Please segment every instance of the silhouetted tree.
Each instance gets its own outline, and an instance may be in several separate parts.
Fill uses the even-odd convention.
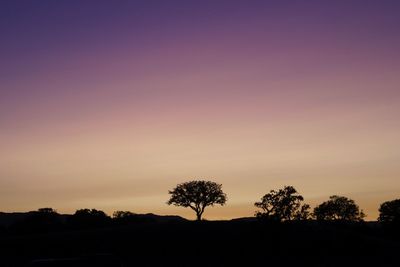
[[[36,212],[37,214],[46,215],[56,215],[58,214],[56,210],[52,208],[39,208]]]
[[[103,211],[94,209],[80,209],[75,212],[69,219],[69,223],[74,227],[82,228],[91,227],[97,227],[104,226],[108,225],[111,221],[111,218],[104,213]]]
[[[153,223],[157,222],[156,217],[158,216],[151,214],[138,214],[128,211],[115,211],[113,214],[113,221],[118,224],[122,224],[143,223]]]
[[[293,186],[286,186],[282,189],[277,190],[272,190],[261,198],[261,201],[254,204],[256,207],[262,209],[262,211],[256,211],[256,217],[264,219],[281,221],[300,220],[307,220],[310,216],[310,211],[309,213],[310,205],[306,204],[301,205],[304,200],[303,196],[300,195]]]
[[[303,204],[300,208],[300,210],[296,211],[294,217],[294,219],[299,220],[307,220],[311,218],[310,205],[306,204]]]
[[[318,220],[330,220],[351,221],[362,221],[365,216],[362,210],[360,210],[358,205],[353,200],[342,196],[332,195],[329,200],[322,203],[314,208],[313,216]]]
[[[122,219],[131,218],[136,216],[138,215],[129,211],[115,211],[113,214],[113,218],[116,219]]]
[[[400,199],[395,199],[397,200],[388,201],[381,204],[379,210],[380,214],[378,220],[381,222],[391,224],[400,224]]]
[[[115,211],[113,214],[113,219],[116,223],[121,224],[125,224],[138,221],[138,215],[132,212],[128,211]]]
[[[197,220],[201,220],[202,215],[204,211],[207,206],[212,206],[216,204],[223,205],[226,203],[227,199],[226,194],[222,190],[222,185],[214,182],[208,181],[190,181],[178,185],[171,191],[168,193],[172,195],[167,203],[169,205],[173,204],[173,205],[185,207],[189,207],[195,211]]]

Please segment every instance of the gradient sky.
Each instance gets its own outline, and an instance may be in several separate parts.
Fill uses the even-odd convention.
[[[400,197],[400,1],[322,1],[93,1],[10,1],[0,2],[0,211],[25,211],[50,206],[62,213],[71,213],[80,208],[98,208],[110,214],[115,210],[129,210],[140,213],[178,214],[193,219],[192,210],[167,206],[168,191],[178,183],[193,179],[208,179],[221,183],[228,196],[228,205],[206,210],[204,218],[217,219],[254,215],[253,203],[270,190],[293,184],[312,207],[335,193],[353,198],[368,215],[367,220],[376,219],[380,202]]]

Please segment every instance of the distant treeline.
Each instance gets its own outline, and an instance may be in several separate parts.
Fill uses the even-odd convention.
[[[115,211],[112,216],[108,216],[104,211],[93,209],[80,209],[71,215],[62,215],[52,208],[43,208],[25,213],[0,213],[0,233],[22,233],[48,232],[64,230],[86,229],[147,223],[157,223],[187,221],[183,218],[178,216],[160,216],[152,214],[138,214],[128,211]],[[359,223],[363,223],[364,213],[353,200],[343,196],[334,195],[314,208],[311,213],[309,204],[304,203],[304,199],[293,186],[287,186],[278,190],[272,190],[263,196],[260,201],[253,204],[260,210],[256,210],[254,220],[265,222],[285,223],[291,221],[314,221],[318,222],[325,221]],[[216,204],[225,205],[228,196],[222,191],[222,185],[208,181],[191,181],[179,184],[170,192],[171,196],[167,204],[191,208],[196,212],[197,220],[200,220],[205,208]],[[400,198],[382,203],[379,210],[380,214],[378,220],[380,225],[390,228],[400,228]]]
[[[90,229],[108,227],[138,224],[166,223],[171,222],[185,221],[187,220],[179,216],[161,216],[153,214],[137,214],[127,211],[117,211],[113,213],[113,216],[108,216],[104,211],[93,209],[79,209],[73,215],[60,214],[55,210],[51,208],[40,208],[39,210],[22,213],[0,213],[0,233],[21,234],[33,233],[52,232],[68,230],[75,230]]]
[[[309,204],[304,203],[304,197],[298,193],[296,189],[292,186],[284,186],[284,188],[277,190],[272,190],[263,196],[259,202],[255,202],[254,205],[261,210],[255,212],[256,217],[262,220],[283,222],[284,221],[300,220],[339,221],[358,222],[363,221],[365,214],[353,200],[343,196],[331,195],[328,200],[316,206],[312,212]],[[226,194],[222,190],[222,185],[211,181],[196,180],[179,184],[172,190],[168,193],[172,195],[166,204],[192,208],[195,212],[198,220],[201,220],[201,217],[206,207],[216,205],[225,205],[227,198]],[[382,203],[379,210],[380,214],[378,221],[385,223],[391,224],[400,222],[400,198]]]

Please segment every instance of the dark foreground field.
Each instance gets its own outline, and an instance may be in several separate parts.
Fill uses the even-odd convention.
[[[220,221],[199,223],[187,221],[156,223],[145,223],[84,230],[66,230],[50,233],[23,234],[9,233],[3,234],[0,239],[1,262],[0,266],[99,266],[266,266],[400,266],[400,238],[391,232],[386,231],[375,223],[357,224],[333,224],[309,222],[286,224],[267,224],[250,220],[248,221]]]

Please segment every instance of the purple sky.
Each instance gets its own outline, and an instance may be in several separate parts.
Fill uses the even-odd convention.
[[[210,179],[223,183],[229,197],[228,206],[208,211],[208,218],[224,218],[253,215],[252,204],[269,190],[288,184],[294,185],[310,203],[315,204],[333,194],[343,194],[354,198],[372,219],[376,218],[379,202],[397,197],[399,192],[400,102],[400,1],[314,1],[2,1],[0,7],[0,210],[26,210],[50,205],[62,212],[71,212],[78,208],[93,207],[107,210],[125,209],[140,212],[172,213],[190,217],[190,211],[166,206],[167,193],[176,183],[192,179]]]

